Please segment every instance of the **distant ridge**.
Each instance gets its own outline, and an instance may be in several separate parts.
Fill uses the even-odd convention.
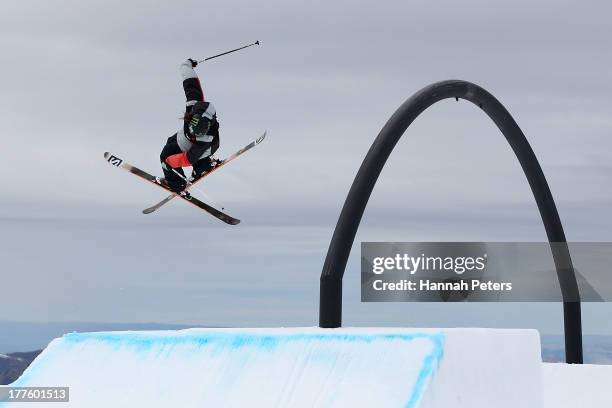
[[[0,385],[6,385],[11,383],[16,380],[42,350],[37,350],[37,351],[17,353],[0,354]]]
[[[583,335],[584,363],[589,364],[612,364],[612,336],[608,335]],[[564,338],[560,335],[541,335],[542,355],[543,362],[565,362],[564,345]]]

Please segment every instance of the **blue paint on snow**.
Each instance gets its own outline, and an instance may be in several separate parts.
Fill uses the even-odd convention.
[[[408,408],[414,408],[420,400],[426,388],[428,381],[439,365],[443,358],[444,342],[445,338],[444,334],[441,333],[437,335],[429,338],[434,342],[434,346],[432,352],[424,358],[423,365],[418,375],[417,379],[413,388],[413,392],[406,406]]]
[[[94,332],[92,333],[70,333],[63,336],[61,341],[65,344],[75,344],[87,342],[92,340],[117,346],[130,346],[138,349],[147,350],[155,346],[178,345],[191,344],[201,346],[205,346],[213,344],[221,344],[232,349],[236,349],[248,346],[256,346],[266,350],[274,350],[281,342],[308,340],[321,340],[328,341],[332,340],[344,342],[364,342],[368,343],[383,340],[401,340],[408,341],[420,338],[426,338],[434,340],[445,335],[441,333],[382,334],[277,334],[273,335],[240,333],[241,332],[180,334],[169,336],[165,334],[152,334],[144,332]]]
[[[200,348],[208,348],[207,352],[214,354],[242,349],[246,347],[255,348],[265,353],[269,353],[286,343],[305,341],[321,341],[370,343],[381,341],[399,340],[408,342],[418,339],[426,339],[432,342],[432,350],[424,358],[418,375],[405,406],[409,408],[413,408],[417,406],[431,378],[442,361],[445,337],[445,333],[411,333],[407,334],[361,333],[356,334],[338,333],[321,334],[311,333],[281,334],[257,334],[234,332],[183,333],[179,331],[174,333],[164,332],[112,332],[70,333],[63,336],[58,344],[54,345],[55,349],[69,353],[92,342],[97,343],[102,343],[116,350],[126,347],[139,354],[154,351],[159,355],[163,353],[170,353],[175,346],[184,345],[191,345]],[[28,384],[35,375],[37,368],[53,363],[53,352],[48,355],[44,351],[13,385]],[[61,365],[61,361],[55,363]]]

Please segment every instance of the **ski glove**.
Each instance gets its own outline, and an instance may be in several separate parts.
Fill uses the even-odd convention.
[[[192,67],[196,67],[198,64],[199,63],[195,60],[191,58],[189,58],[188,61],[190,61],[192,66]]]

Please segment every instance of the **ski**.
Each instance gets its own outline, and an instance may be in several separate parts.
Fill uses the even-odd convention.
[[[266,136],[266,131],[261,136],[254,141],[245,146],[241,149],[229,156],[224,159],[216,166],[210,171],[206,173],[201,177],[193,183],[186,188],[187,191],[194,185],[218,169],[236,158],[252,148],[262,142]],[[170,201],[177,195],[175,194],[171,194],[158,203],[142,211],[144,214],[148,214],[152,213],[157,210]]]
[[[237,225],[241,221],[220,211],[188,194],[178,194],[171,191],[164,179],[154,176],[126,162],[122,159],[108,152],[104,152],[104,157],[109,164],[123,169],[163,189],[172,193],[172,197],[177,196],[212,215],[225,223],[232,225]]]

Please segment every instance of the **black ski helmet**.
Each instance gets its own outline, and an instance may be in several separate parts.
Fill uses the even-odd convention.
[[[191,113],[191,117],[187,125],[189,132],[195,137],[207,135],[216,117],[216,111],[212,103],[199,101],[192,108]]]

